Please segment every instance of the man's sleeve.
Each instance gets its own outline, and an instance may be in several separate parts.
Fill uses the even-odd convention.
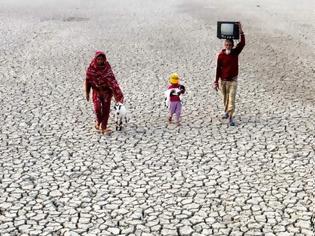
[[[237,45],[234,50],[235,50],[236,54],[240,54],[243,49],[245,45],[245,37],[244,33],[239,34],[241,35],[241,39],[239,43]]]
[[[221,70],[222,66],[220,58],[220,53],[217,57],[217,61],[216,74],[215,82],[218,83],[219,79],[221,76]]]

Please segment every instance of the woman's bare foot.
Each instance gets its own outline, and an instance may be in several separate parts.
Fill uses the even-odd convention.
[[[98,131],[100,128],[100,123],[95,122],[97,123],[95,123],[95,127]]]

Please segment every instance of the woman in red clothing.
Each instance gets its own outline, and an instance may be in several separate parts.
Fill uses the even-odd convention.
[[[91,87],[94,93],[92,93],[95,115],[96,113],[96,123],[95,125],[96,129],[100,130],[104,133],[110,132],[111,130],[107,128],[108,121],[110,110],[110,105],[113,94],[117,103],[123,103],[124,98],[121,90],[115,77],[113,73],[110,65],[106,58],[105,52],[100,51],[96,51],[95,57],[91,62],[87,70],[85,84],[86,100],[89,101]]]

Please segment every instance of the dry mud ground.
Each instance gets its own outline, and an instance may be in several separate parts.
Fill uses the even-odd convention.
[[[314,235],[315,213],[314,153],[315,31],[315,2],[310,0],[292,1],[251,0],[191,1],[179,0],[95,1],[53,0],[31,2],[0,0],[0,119],[2,124],[0,138],[0,235],[242,235]],[[86,68],[96,49],[105,50],[126,98],[126,104],[132,117],[128,127],[122,132],[115,132],[109,136],[101,135],[94,130],[92,104],[85,101],[82,86]],[[221,119],[222,111],[221,96],[211,89],[216,64],[215,56],[222,46],[222,42],[216,38],[216,20],[242,20],[247,44],[240,57],[240,70],[237,100],[237,127],[230,127]],[[179,73],[187,89],[184,101],[182,126],[168,125],[166,121],[167,112],[163,104],[163,92],[167,85],[167,76],[174,71]]]

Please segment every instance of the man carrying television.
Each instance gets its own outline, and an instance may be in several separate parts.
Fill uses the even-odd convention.
[[[233,39],[225,39],[224,44],[224,48],[218,55],[217,61],[216,76],[214,83],[214,88],[216,91],[220,90],[223,95],[224,109],[224,113],[223,118],[228,120],[230,126],[235,126],[234,116],[235,110],[235,101],[237,85],[238,69],[238,57],[245,45],[245,36],[240,23],[238,23],[240,36],[240,42],[234,48],[234,43]]]

